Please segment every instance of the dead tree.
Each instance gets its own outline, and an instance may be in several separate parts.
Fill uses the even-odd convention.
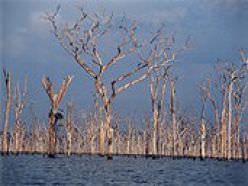
[[[71,155],[72,145],[72,137],[73,121],[73,106],[72,102],[68,102],[67,107],[66,125],[66,153],[69,157]]]
[[[239,125],[241,121],[242,117],[241,117],[244,112],[245,108],[247,108],[247,104],[245,94],[246,89],[247,85],[247,62],[244,50],[240,50],[240,58],[243,63],[242,64],[230,63],[225,63],[217,68],[217,75],[218,79],[214,80],[214,79],[211,80],[209,79],[206,84],[201,87],[204,93],[208,98],[214,108],[215,124],[219,124],[218,120],[220,121],[221,127],[216,126],[217,130],[217,135],[219,139],[219,133],[221,138],[218,142],[217,148],[216,150],[220,149],[220,153],[218,157],[230,159],[232,158],[241,157],[240,136]],[[218,115],[218,108],[219,106],[211,91],[215,88],[220,89],[221,97],[222,97],[221,104],[221,115],[220,119],[219,119]],[[215,87],[211,86],[213,81],[216,85]]]
[[[200,153],[201,159],[204,159],[206,155],[206,125],[206,115],[205,117],[206,102],[207,99],[210,95],[210,98],[212,98],[209,93],[210,93],[208,90],[206,95],[206,91],[205,87],[201,87],[201,95],[202,105],[201,116],[200,133],[201,142]],[[215,104],[214,105],[215,107]]]
[[[224,70],[225,70],[226,77],[227,81],[227,85],[226,85],[228,93],[228,135],[227,133],[228,139],[227,157],[230,161],[231,158],[235,158],[233,151],[235,150],[235,140],[238,140],[234,137],[240,135],[234,133],[239,132],[238,127],[240,118],[240,114],[242,114],[241,107],[241,103],[245,100],[242,100],[242,95],[245,91],[245,87],[247,87],[247,75],[248,73],[247,64],[245,60],[241,61],[246,63],[241,64],[241,66],[238,66],[233,63],[226,66]],[[236,126],[233,126],[233,101],[236,114],[235,121]],[[242,106],[246,107],[245,105]],[[237,128],[237,130],[234,129]]]
[[[230,75],[231,77],[229,78],[231,78],[228,88],[228,100],[229,104],[227,105],[229,105],[228,114],[228,154],[227,158],[230,160],[232,157],[232,147],[231,149],[232,145],[232,106],[233,108],[232,104],[232,100],[233,88],[234,72],[233,71]]]
[[[169,66],[166,68],[162,68],[161,71],[155,70],[154,69],[154,74],[150,74],[150,94],[152,106],[153,120],[153,135],[152,139],[153,149],[153,154],[155,155],[161,153],[160,144],[160,140],[161,126],[162,122],[165,122],[165,110],[164,105],[167,80]]]
[[[96,94],[95,101],[96,112],[97,124],[99,127],[99,146],[100,156],[104,156],[105,146],[105,137],[104,122],[102,117],[103,115],[103,109],[99,103],[98,100],[98,94]]]
[[[151,73],[153,69],[157,68],[162,64],[174,62],[175,55],[166,57],[164,44],[167,39],[161,36],[162,29],[160,29],[149,37],[144,41],[139,40],[136,33],[138,26],[135,21],[131,23],[124,17],[120,22],[120,23],[113,19],[113,15],[108,16],[95,13],[93,14],[86,13],[82,8],[79,8],[80,12],[80,18],[72,25],[67,25],[60,27],[56,18],[57,18],[60,9],[59,5],[55,12],[51,14],[47,13],[47,19],[51,26],[51,30],[64,50],[68,52],[72,56],[74,60],[94,81],[96,91],[99,95],[105,111],[105,123],[107,132],[108,146],[107,154],[111,159],[112,149],[113,149],[112,144],[113,140],[111,136],[112,132],[111,123],[111,106],[117,95],[129,88],[144,80]],[[114,68],[118,72],[121,70],[122,72],[119,76],[113,77],[110,80],[106,78],[105,74],[109,73],[110,69],[112,74]],[[130,60],[130,57],[134,58],[129,66],[129,70],[120,69],[119,65]],[[108,49],[115,53],[109,58],[103,54],[103,47]],[[104,40],[111,38],[111,43],[114,43],[114,49],[108,46]],[[101,146],[105,143],[100,142],[100,150],[105,148]]]
[[[246,110],[248,106],[247,92],[248,82],[247,84],[248,72],[248,59],[245,55],[246,52],[242,49],[240,51],[240,60],[242,64],[239,68],[237,74],[236,72],[236,77],[237,77],[234,81],[233,89],[234,109],[234,127],[233,152],[233,156],[238,159],[241,158],[242,154],[241,149],[240,123]]]
[[[227,120],[226,116],[227,118],[227,113],[226,109],[227,105],[227,89],[225,83],[226,83],[226,79],[224,75],[223,78],[224,76],[224,82],[222,82],[222,99],[221,122],[221,156],[222,158],[226,158],[226,154],[227,140]]]
[[[212,91],[210,90],[216,87],[212,86],[212,84],[213,84],[211,79],[207,79],[207,81],[201,85],[200,90],[201,88],[202,98],[205,99],[204,97],[206,97],[210,102],[213,108],[214,116],[214,128],[216,129],[214,133],[216,134],[216,143],[218,143],[213,145],[216,146],[215,152],[219,153],[217,155],[218,157],[221,151],[221,131],[219,113],[219,106],[216,98],[214,97]]]
[[[57,121],[63,117],[59,111],[58,113],[58,109],[59,105],[64,97],[67,90],[73,78],[73,76],[67,76],[64,80],[57,95],[54,91],[53,86],[49,78],[48,77],[44,77],[42,80],[42,84],[49,98],[51,107],[50,109],[49,116],[49,130],[48,128],[49,138],[48,155],[49,157],[53,157],[55,155],[56,141],[56,131],[55,129]]]
[[[5,107],[4,120],[3,128],[2,133],[2,152],[5,156],[8,152],[8,143],[7,134],[9,119],[11,103],[12,99],[11,90],[11,73],[6,71],[3,67],[3,77],[5,82],[6,92],[6,98],[7,98]]]
[[[175,96],[176,92],[175,87],[175,82],[174,80],[170,80],[170,109],[171,121],[172,137],[172,153],[173,157],[177,156],[177,148],[178,140],[177,142],[178,137],[177,124],[176,118],[175,103]]]
[[[20,151],[20,147],[22,139],[21,138],[23,131],[22,129],[20,116],[21,114],[22,113],[27,101],[27,90],[26,79],[25,82],[24,87],[25,88],[21,89],[19,84],[16,85],[15,92],[15,124],[16,122],[15,131],[15,138],[14,136],[15,142],[14,153],[18,153]]]

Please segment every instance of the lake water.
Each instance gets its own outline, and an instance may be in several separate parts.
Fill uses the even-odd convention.
[[[233,185],[237,186],[241,185],[248,186],[248,163],[236,162],[229,162],[210,160],[201,161],[199,160],[183,159],[173,160],[169,158],[156,159],[156,160],[142,158],[124,157],[114,157],[114,160],[110,161],[99,157],[78,156],[66,157],[59,157],[52,159],[36,155],[20,155],[16,157],[12,156],[4,157],[0,157],[0,185],[6,186],[9,185],[84,185],[88,186],[107,185],[126,185],[130,186],[141,185],[166,185],[170,186],[177,185],[188,185],[192,186],[211,185],[211,186],[218,185],[228,186]]]

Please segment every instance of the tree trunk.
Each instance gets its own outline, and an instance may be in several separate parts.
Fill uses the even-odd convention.
[[[224,91],[222,95],[222,108],[221,123],[222,128],[221,137],[222,137],[221,144],[221,156],[222,158],[226,158],[226,91],[224,88],[223,92]]]
[[[233,83],[231,80],[228,90],[228,94],[229,106],[228,121],[228,160],[229,160],[233,157],[231,156],[232,150],[231,146],[232,142],[232,95],[233,87]]]
[[[234,142],[234,157],[238,159],[239,158],[241,157],[241,152],[240,147],[241,149],[240,142],[240,130],[239,126],[241,119],[241,107],[239,104],[235,106],[236,111],[235,118],[235,124],[234,137],[235,135]]]
[[[14,153],[17,154],[19,151],[20,137],[20,116],[18,111],[16,111],[15,114],[16,125],[15,132],[15,149]]]
[[[100,129],[99,134],[100,132],[99,136],[100,134],[99,144],[100,142],[100,156],[104,156],[105,152],[104,153],[105,149],[104,151],[105,147],[104,149],[105,145],[105,136],[104,123],[101,118],[100,125]]]
[[[2,152],[5,156],[8,152],[8,147],[7,134],[9,118],[11,102],[12,97],[11,94],[11,77],[10,73],[8,73],[5,78],[6,84],[7,101],[6,103],[5,110],[5,116],[3,128],[2,141]]]
[[[56,152],[55,147],[56,149],[56,127],[55,129],[56,123],[56,116],[55,118],[56,111],[52,110],[51,111],[49,115],[49,130],[48,128],[49,136],[49,143],[48,156],[50,157],[54,157],[54,156]]]
[[[156,155],[157,154],[157,150],[158,146],[157,147],[158,141],[158,110],[156,105],[155,103],[153,110],[153,155]]]
[[[171,93],[171,98],[170,100],[171,104],[170,102],[171,119],[172,135],[172,148],[173,148],[172,150],[173,156],[177,156],[177,151],[176,147],[177,141],[176,120],[175,107],[174,109],[175,99],[175,85],[173,79],[170,83]]]
[[[216,147],[214,151],[216,152],[214,154],[218,156],[221,156],[221,128],[219,122],[219,113],[218,108],[216,105],[214,108],[215,121],[216,131]]]
[[[201,137],[201,145],[200,150],[201,148],[200,152],[201,158],[204,159],[206,155],[206,151],[205,153],[206,147],[206,124],[204,119],[202,119],[201,124],[201,129],[200,133]]]
[[[68,103],[67,106],[67,116],[66,127],[67,125],[66,130],[67,128],[66,133],[67,131],[66,142],[67,146],[66,150],[66,154],[69,156],[71,155],[72,141],[72,130],[73,120],[72,111],[73,113],[72,103]]]
[[[110,159],[112,159],[113,149],[113,129],[111,127],[111,114],[110,105],[108,102],[107,105],[106,103],[104,107],[105,109],[105,118],[107,129],[108,146],[107,158]]]

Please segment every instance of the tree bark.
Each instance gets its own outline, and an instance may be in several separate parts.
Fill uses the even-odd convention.
[[[232,150],[231,145],[232,147],[232,98],[233,86],[233,82],[231,79],[231,81],[228,88],[228,95],[229,105],[228,120],[228,159],[229,161],[232,157]],[[233,78],[233,73],[231,78],[232,80]]]
[[[21,131],[20,126],[20,116],[18,111],[16,111],[15,114],[16,125],[15,132],[15,152],[13,153],[17,154],[19,152],[20,140],[20,129]]]
[[[49,157],[53,157],[55,155],[56,151],[56,130],[55,125],[56,127],[56,121],[55,114],[57,113],[57,109],[52,109],[49,115],[49,127],[48,131],[49,135],[49,139],[48,154]]]
[[[3,128],[2,141],[2,152],[5,156],[8,152],[8,143],[7,134],[9,118],[10,112],[10,108],[12,99],[11,92],[11,74],[9,73],[4,73],[6,85],[7,103],[6,101],[5,111],[5,115]]]
[[[67,131],[66,142],[67,146],[66,150],[66,154],[69,156],[71,155],[72,141],[72,130],[73,120],[72,111],[73,113],[72,103],[68,103],[67,106],[67,119],[66,124],[67,128],[66,126]]]
[[[105,118],[107,129],[108,146],[107,158],[110,159],[112,159],[113,149],[113,129],[111,127],[111,114],[110,105],[108,102],[107,105],[106,103],[104,107],[105,109]]]
[[[171,119],[172,135],[172,146],[173,150],[172,148],[173,157],[177,156],[177,151],[176,147],[177,141],[177,134],[176,117],[174,105],[175,103],[175,85],[173,80],[171,80],[170,85],[171,93],[170,97],[171,95],[170,103]]]
[[[99,142],[100,140],[99,144],[100,142],[100,156],[104,156],[105,152],[104,148],[105,144],[105,132],[104,127],[104,123],[101,119],[100,124],[100,137]]]
[[[241,118],[240,113],[241,113],[241,109],[240,105],[236,106],[239,108],[236,109],[235,122],[235,140],[234,138],[235,142],[234,155],[237,159],[241,157],[240,148],[241,148],[240,145],[240,130],[239,126]]]
[[[201,157],[203,160],[206,156],[206,126],[205,119],[202,119],[201,124],[200,132],[201,138],[201,146],[200,150],[201,148],[201,152],[200,155],[201,153]]]
[[[226,158],[226,89],[224,89],[222,95],[222,108],[221,123],[222,128],[221,137],[222,137],[221,144],[221,156],[222,158]]]
[[[64,117],[60,114],[62,113],[58,113],[58,107],[60,103],[64,97],[67,90],[73,78],[73,76],[67,76],[64,80],[59,90],[58,94],[55,94],[54,91],[53,86],[49,78],[48,77],[44,77],[42,80],[42,83],[43,87],[47,93],[48,97],[49,97],[50,101],[51,108],[49,114],[49,125],[48,134],[49,134],[48,155],[50,157],[54,157],[56,153],[56,124],[58,120],[63,118]]]

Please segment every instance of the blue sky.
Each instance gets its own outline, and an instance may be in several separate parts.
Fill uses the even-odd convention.
[[[91,80],[63,50],[49,31],[48,24],[41,18],[46,10],[54,10],[59,1],[62,6],[62,11],[66,16],[71,17],[75,16],[75,6],[82,5],[87,11],[100,11],[105,9],[111,13],[113,10],[115,16],[120,16],[125,14],[131,19],[135,19],[140,23],[154,28],[164,23],[169,34],[174,32],[179,41],[186,39],[190,35],[194,44],[194,48],[180,57],[178,62],[174,67],[179,77],[177,85],[177,95],[179,99],[184,107],[191,105],[199,105],[199,97],[196,92],[198,90],[197,86],[204,76],[210,72],[216,63],[217,58],[235,61],[239,60],[238,49],[248,47],[248,0],[242,0],[148,0],[110,0],[74,1],[64,0],[60,1],[50,0],[0,0],[0,23],[1,27],[0,32],[0,49],[1,63],[12,71],[15,81],[22,79],[27,75],[29,78],[28,86],[29,84],[30,98],[34,104],[35,110],[43,115],[47,113],[48,101],[46,95],[41,86],[41,79],[43,75],[47,75],[58,85],[67,74],[74,74],[75,78],[66,97],[71,98],[75,103],[78,108],[87,110],[93,103],[94,84]],[[120,95],[116,100],[114,107],[119,111],[126,113],[137,112],[150,112],[150,107],[148,89],[146,81]],[[64,19],[62,14],[60,19]]]

